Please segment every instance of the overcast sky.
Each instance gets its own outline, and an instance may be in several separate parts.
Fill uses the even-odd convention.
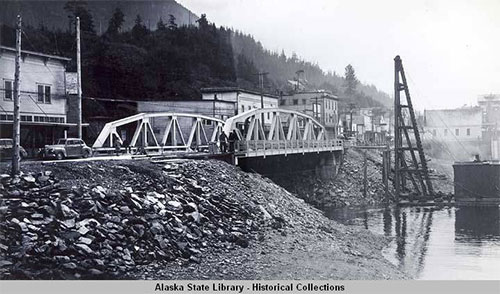
[[[209,21],[241,30],[252,35],[268,49],[279,51],[284,49],[288,56],[293,52],[308,61],[317,62],[324,71],[333,70],[342,75],[348,63],[353,65],[360,80],[372,84],[393,96],[393,58],[399,54],[403,61],[414,103],[419,109],[449,108],[475,104],[479,94],[500,93],[500,0],[376,0],[176,0],[198,15],[205,13]]]

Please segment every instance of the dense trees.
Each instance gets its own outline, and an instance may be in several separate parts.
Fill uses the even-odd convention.
[[[129,31],[123,31],[122,26],[127,16],[117,7],[108,23],[108,28],[102,36],[96,35],[91,14],[84,1],[69,1],[65,7],[70,20],[80,15],[82,28],[86,33],[82,35],[82,63],[84,96],[150,100],[183,99],[199,99],[201,87],[228,86],[238,86],[259,91],[257,72],[261,71],[270,72],[264,83],[265,90],[274,93],[293,91],[294,87],[288,81],[295,79],[297,71],[304,70],[300,77],[307,89],[326,89],[342,97],[355,93],[354,98],[359,106],[376,106],[381,104],[372,98],[379,100],[388,99],[387,95],[378,91],[375,87],[358,84],[353,86],[350,76],[342,77],[333,72],[325,72],[316,64],[304,61],[294,53],[288,58],[283,50],[279,53],[267,50],[251,36],[223,27],[218,27],[208,21],[206,15],[201,16],[196,25],[178,26],[174,15],[170,15],[165,23],[161,17],[156,26],[156,30],[152,31],[145,25],[140,15],[135,15],[135,26]],[[25,32],[30,42],[23,42],[23,49],[37,51],[71,57],[73,61],[68,66],[69,71],[75,71],[75,46],[74,27],[67,31],[50,31],[44,28],[25,27]],[[3,45],[13,46],[15,38],[14,29],[3,25],[1,33],[4,37],[1,41]],[[345,83],[350,84],[343,92]],[[351,66],[354,79],[355,74]]]

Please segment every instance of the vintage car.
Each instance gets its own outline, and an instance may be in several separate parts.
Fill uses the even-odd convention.
[[[13,139],[9,138],[1,138],[0,141],[0,160],[8,159],[12,158],[13,148]],[[27,153],[25,149],[21,146],[20,147],[20,155],[21,159],[22,159],[26,158],[28,154]]]
[[[41,155],[46,158],[54,157],[59,160],[69,157],[81,157],[86,158],[92,156],[92,149],[86,145],[84,141],[80,139],[76,138],[63,138],[58,140],[57,144],[53,145],[45,145]]]

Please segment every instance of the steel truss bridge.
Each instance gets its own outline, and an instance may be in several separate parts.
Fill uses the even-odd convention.
[[[162,112],[158,113],[142,113],[107,123],[104,127],[93,145],[95,151],[115,151],[116,145],[129,147],[134,151],[143,150],[163,153],[168,151],[201,152],[218,152],[219,138],[222,131],[229,137],[232,132],[237,138],[233,144],[236,157],[264,157],[274,155],[300,154],[339,151],[343,150],[343,140],[328,140],[325,127],[313,118],[305,114],[295,111],[276,108],[264,108],[251,110],[230,118],[225,121],[216,118],[195,114]],[[127,130],[127,134],[133,132],[132,138],[124,143],[120,135],[123,130]]]

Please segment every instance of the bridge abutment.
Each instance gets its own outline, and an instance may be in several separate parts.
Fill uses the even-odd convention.
[[[342,151],[334,151],[330,152],[309,153],[301,154],[277,155],[262,157],[256,157],[238,158],[238,164],[244,171],[255,172],[272,179],[279,178],[288,175],[294,175],[304,173],[314,173],[315,176],[324,179],[329,179],[336,175],[342,158]]]

